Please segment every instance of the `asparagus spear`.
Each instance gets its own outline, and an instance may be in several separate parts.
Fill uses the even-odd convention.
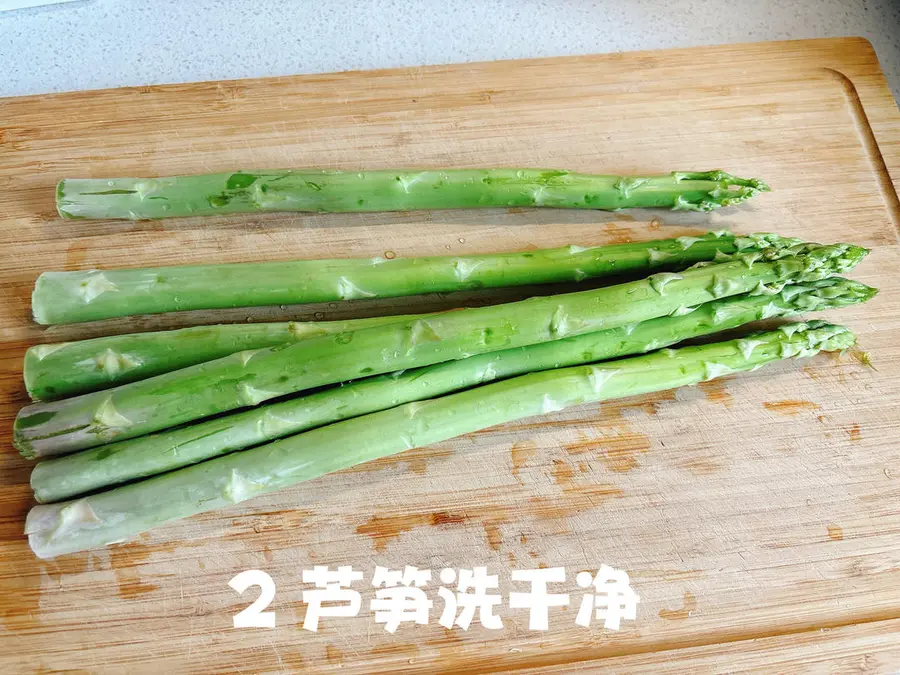
[[[786,325],[778,329],[737,340],[662,351],[612,362],[532,373],[423,402],[415,402],[347,420],[244,451],[237,452],[139,482],[71,501],[34,507],[27,516],[25,529],[32,551],[42,559],[116,543],[165,522],[222,507],[360,463],[522,418],[555,411],[586,402],[612,399],[693,384],[733,372],[749,370],[780,359],[813,355],[821,350],[848,349],[856,339],[847,328],[819,322]]]
[[[23,376],[27,391],[33,400],[55,400],[135,381],[226,356],[239,351],[264,348],[324,335],[332,335],[361,328],[419,318],[418,315],[396,315],[339,321],[259,323],[202,326],[173,330],[110,336],[64,343],[35,345],[27,350],[24,360]]]
[[[247,351],[144,380],[60,401],[31,404],[20,411],[15,421],[14,443],[24,456],[43,457],[57,455],[141,435],[299,391],[365,376],[395,371],[617,327],[671,314],[698,304],[751,291],[770,292],[765,285],[820,280],[854,267],[868,250],[847,244],[828,246],[801,245],[768,252],[773,256],[788,256],[771,262],[760,262],[760,253],[678,274],[662,273],[634,282],[587,291],[443,313],[428,318],[372,327],[259,350]],[[804,251],[803,255],[787,255],[793,251]]]
[[[739,178],[718,170],[701,172],[675,172],[665,175],[641,177],[581,174],[558,170],[536,169],[452,169],[440,170],[346,172],[331,170],[267,170],[156,178],[65,179],[57,187],[57,209],[63,218],[116,218],[139,219],[271,211],[358,212],[491,207],[543,207],[612,210],[633,207],[663,207],[681,210],[708,211],[738,203],[770,188],[761,180]]]
[[[71,272],[45,272],[37,278],[31,304],[35,321],[42,324],[82,322],[120,316],[186,310],[322,302],[544,283],[565,282],[651,269],[676,270],[725,254],[796,243],[770,234],[735,237],[725,233],[711,233],[705,236],[585,248],[576,246],[526,252],[483,255],[384,259],[313,260]]]
[[[730,329],[761,319],[790,316],[806,311],[827,310],[866,301],[877,291],[855,281],[835,278],[786,287],[774,295],[740,295],[708,303],[684,313],[556,341],[485,354],[403,372],[379,376],[178,429],[119,442],[38,463],[31,474],[31,484],[38,502],[53,502],[183,467],[200,461],[314,428],[412,401],[426,399],[524,373],[594,362],[654,350],[694,337]]]

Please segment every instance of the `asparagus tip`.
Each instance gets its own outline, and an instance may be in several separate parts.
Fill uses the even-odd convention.
[[[709,181],[717,184],[716,188],[709,191],[702,197],[694,199],[689,199],[683,196],[678,196],[672,210],[685,210],[707,212],[723,207],[736,205],[751,198],[760,192],[768,192],[772,190],[764,180],[756,178],[744,178],[733,175],[721,170],[715,170],[696,172],[682,172],[676,171],[671,174],[677,182],[686,180],[699,181]]]
[[[843,307],[868,301],[877,294],[878,290],[860,282],[840,277],[831,277],[799,285],[789,285],[784,287],[781,292],[782,297],[797,311],[818,311]]]
[[[788,324],[778,329],[787,334],[792,327],[796,326],[796,330],[803,332],[806,343],[808,348],[815,351],[844,351],[856,345],[857,336],[849,327],[820,320],[811,320],[801,324]],[[802,352],[797,356],[805,356]]]

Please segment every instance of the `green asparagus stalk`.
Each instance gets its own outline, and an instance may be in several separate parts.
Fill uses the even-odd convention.
[[[220,358],[239,351],[265,348],[324,335],[333,335],[362,328],[419,318],[419,315],[396,315],[339,321],[262,323],[202,326],[173,330],[110,336],[64,343],[35,345],[26,351],[23,374],[27,391],[33,400],[56,400],[136,381],[189,366]]]
[[[155,178],[65,179],[57,187],[57,209],[63,218],[113,218],[142,219],[272,211],[351,212],[395,211],[496,207],[542,207],[611,210],[634,207],[663,207],[677,210],[708,211],[742,202],[769,187],[761,180],[738,178],[719,170],[639,177],[584,174],[548,169],[452,169],[440,170],[346,172],[331,170],[269,170]]]
[[[69,502],[35,506],[27,516],[25,529],[31,548],[39,558],[48,558],[118,542],[168,521],[223,507],[357,464],[518,419],[556,411],[582,403],[606,400],[694,384],[730,373],[753,369],[780,359],[809,356],[823,350],[848,349],[856,339],[847,328],[820,322],[793,324],[742,339],[678,349],[665,349],[651,354],[603,363],[533,373],[434,399],[412,403],[341,422]]]
[[[876,293],[875,289],[840,277],[786,287],[774,295],[740,295],[708,303],[684,313],[556,341],[485,354],[402,372],[379,376],[170,431],[131,439],[40,462],[31,473],[31,485],[39,503],[58,501],[187,466],[217,456],[349,418],[356,417],[404,403],[440,396],[488,382],[536,371],[595,362],[653,350],[762,319],[791,316],[800,312],[833,309],[866,301]]]
[[[726,254],[794,244],[798,240],[786,240],[770,234],[735,237],[726,233],[711,233],[702,237],[692,237],[587,248],[576,246],[526,252],[463,256],[442,256],[414,258],[313,260],[71,272],[45,272],[37,278],[31,304],[35,321],[42,324],[74,323],[122,316],[186,310],[324,302],[547,283],[566,282],[647,270],[676,270]]]
[[[799,245],[783,251],[769,251],[774,257],[800,249],[806,252],[762,263],[760,253],[678,274],[663,272],[635,282],[569,294],[536,298],[496,306],[464,309],[419,319],[373,327],[237,354],[133,383],[56,402],[35,403],[21,410],[15,420],[14,443],[25,457],[51,456],[131,438],[299,391],[371,375],[413,368],[488,352],[519,347],[631,324],[679,312],[688,307],[752,291],[772,293],[766,285],[819,280],[853,268],[866,254],[868,250],[847,244],[828,246]]]

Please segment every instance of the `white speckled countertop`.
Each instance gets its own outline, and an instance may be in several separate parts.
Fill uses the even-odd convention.
[[[622,51],[739,42],[853,35],[865,36],[873,43],[896,97],[900,91],[900,1],[891,0],[737,0],[712,4],[685,0],[478,0],[320,0],[316,2],[265,0],[85,0],[66,4],[0,13],[0,62],[4,63],[0,96],[133,85],[527,57]]]

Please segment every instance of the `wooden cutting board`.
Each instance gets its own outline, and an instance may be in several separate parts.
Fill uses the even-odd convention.
[[[900,654],[900,362],[897,356],[900,299],[900,118],[868,41],[837,39],[138,88],[0,100],[0,434],[0,660],[3,672],[94,671],[119,672],[408,672],[523,669],[549,673],[606,667],[629,671],[814,669],[834,659],[840,668],[896,669]],[[873,302],[835,316],[855,328],[877,371],[847,355],[786,364],[694,388],[605,405],[590,405],[494,429],[359,467],[238,506],[162,527],[131,543],[51,561],[36,561],[22,536],[30,467],[8,443],[13,416],[26,401],[20,371],[23,351],[36,342],[215,320],[363,315],[380,309],[363,304],[185,315],[43,331],[30,321],[29,293],[42,270],[333,257],[470,253],[637,240],[726,228],[870,245],[874,251],[853,276],[883,290]],[[559,167],[588,172],[640,173],[717,168],[768,179],[775,190],[740,207],[708,214],[638,211],[621,214],[525,210],[352,215],[283,214],[158,222],[64,222],[55,215],[53,185],[64,176],[154,175],[268,167],[486,167],[497,166]],[[369,610],[374,567],[430,568],[487,566],[507,597],[513,569],[565,566],[572,607],[552,610],[549,631],[529,631],[527,612],[500,606],[504,629],[446,630],[438,625],[439,599],[428,627],[403,624],[392,637]],[[641,599],[636,620],[615,631],[574,625],[580,594],[574,575],[604,564],[627,570]],[[325,620],[318,633],[304,632],[301,571],[316,565],[352,565],[363,573],[361,615]],[[247,568],[265,570],[276,581],[276,628],[233,629],[231,618],[256,596],[239,597],[227,582]],[[386,301],[391,310],[453,305],[458,297]]]

